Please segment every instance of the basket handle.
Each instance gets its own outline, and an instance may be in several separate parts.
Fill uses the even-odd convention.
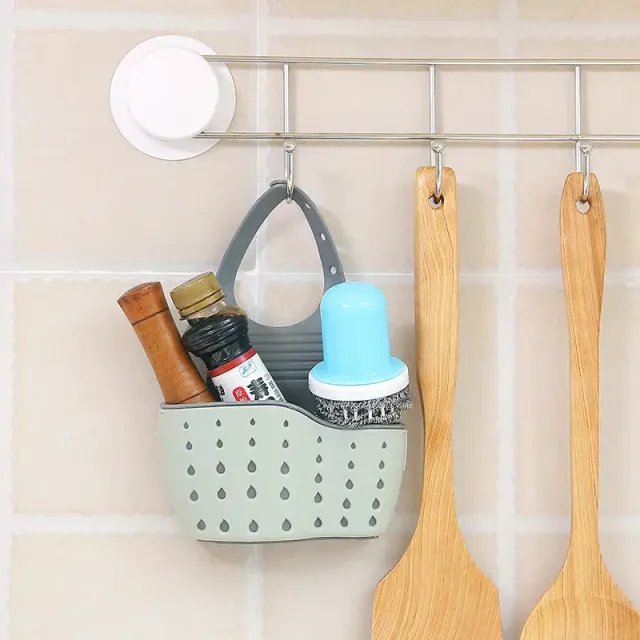
[[[279,180],[271,183],[270,187],[261,195],[248,212],[234,235],[223,256],[217,274],[217,279],[232,305],[236,303],[234,289],[235,282],[240,265],[250,245],[263,223],[279,204],[287,199],[287,187],[285,181]],[[343,268],[331,235],[314,202],[298,187],[294,186],[292,198],[301,209],[313,234],[323,271],[324,291],[345,280]]]

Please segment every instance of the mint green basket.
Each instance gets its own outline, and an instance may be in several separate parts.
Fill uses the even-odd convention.
[[[320,538],[365,538],[378,536],[389,527],[399,495],[406,458],[406,430],[402,425],[343,430],[323,422],[295,405],[271,403],[218,403],[198,405],[162,405],[160,415],[164,469],[169,494],[175,514],[189,537],[205,541],[252,543]]]

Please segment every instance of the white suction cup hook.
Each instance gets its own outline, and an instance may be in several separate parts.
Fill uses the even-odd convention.
[[[231,123],[235,111],[236,95],[234,82],[227,66],[222,63],[209,63],[201,56],[216,54],[210,47],[194,39],[181,36],[159,36],[143,42],[127,53],[118,66],[112,79],[110,99],[112,112],[116,125],[124,137],[139,150],[153,157],[168,160],[179,160],[196,157],[217,144],[217,139],[201,139],[193,137],[205,130],[226,131]]]
[[[592,150],[592,144],[580,144],[582,170],[583,176],[583,192],[581,198],[581,202],[586,203],[588,200],[590,188],[590,154]]]

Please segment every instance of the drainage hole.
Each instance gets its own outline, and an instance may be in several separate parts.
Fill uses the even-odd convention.
[[[217,473],[222,474],[224,474],[226,469],[225,468],[224,464],[221,462],[220,461],[216,467],[216,469]]]
[[[198,522],[197,527],[200,530],[205,530],[206,528],[206,524],[202,519]]]
[[[223,448],[223,443],[219,438],[216,443],[217,448]]]
[[[255,472],[257,468],[255,463],[251,460],[248,465],[247,468],[247,469],[250,473],[254,473]]]
[[[322,478],[321,474],[317,473],[315,477],[315,481],[316,483],[320,483],[322,482]]]
[[[189,440],[186,444],[186,449],[188,450],[192,450],[193,446],[191,442]]]
[[[287,440],[283,440],[282,445],[283,448],[288,448],[289,446],[289,444]]]
[[[280,493],[280,496],[282,500],[285,500],[289,499],[290,495],[290,493],[286,487],[283,487]]]
[[[353,489],[354,486],[352,481],[353,480],[349,479],[346,484],[346,488],[349,489]]]
[[[280,469],[281,473],[286,475],[287,474],[289,473],[290,469],[287,463],[285,462],[284,461]]]
[[[250,486],[247,491],[247,494],[248,498],[253,499],[255,498],[257,494],[256,489],[252,486]]]
[[[380,502],[376,497],[372,503],[372,508],[374,509],[378,509],[380,506]]]
[[[249,530],[253,533],[257,532],[259,528],[258,525],[258,523],[254,520],[252,520],[249,525]]]
[[[229,523],[225,520],[223,519],[220,524],[219,527],[222,532],[228,532],[230,528]]]
[[[382,479],[380,479],[376,485],[378,489],[382,489],[384,487],[384,483]]]
[[[191,465],[190,465],[187,470],[187,473],[192,476],[195,475],[195,468]]]
[[[282,529],[285,531],[289,531],[291,528],[291,524],[289,520],[287,519],[285,519],[282,524]]]
[[[317,492],[314,497],[314,501],[315,503],[319,503],[322,502],[322,495],[318,492]]]
[[[348,466],[349,469],[354,469],[354,465],[353,461],[349,461]]]
[[[190,497],[191,501],[195,502],[196,501],[200,498],[199,497],[198,493],[194,490],[190,495]]]
[[[226,493],[224,489],[222,488],[220,488],[217,493],[218,498],[222,500],[226,498]]]
[[[343,527],[347,527],[348,525],[348,519],[347,521],[346,517],[342,517],[342,518],[340,521],[341,526]]]
[[[314,524],[315,527],[318,528],[322,527],[322,521],[319,517],[315,519]]]
[[[369,521],[369,525],[373,527],[374,526],[376,526],[377,522],[376,518],[373,516],[372,516]]]

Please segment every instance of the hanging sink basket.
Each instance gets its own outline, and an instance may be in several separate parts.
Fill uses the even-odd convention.
[[[386,530],[394,514],[406,461],[406,429],[401,425],[386,427],[375,426],[350,430],[340,429],[321,421],[297,406],[277,402],[219,403],[199,405],[162,405],[160,415],[164,470],[170,498],[176,516],[189,537],[205,541],[252,543],[320,538],[365,538],[378,536]]]

